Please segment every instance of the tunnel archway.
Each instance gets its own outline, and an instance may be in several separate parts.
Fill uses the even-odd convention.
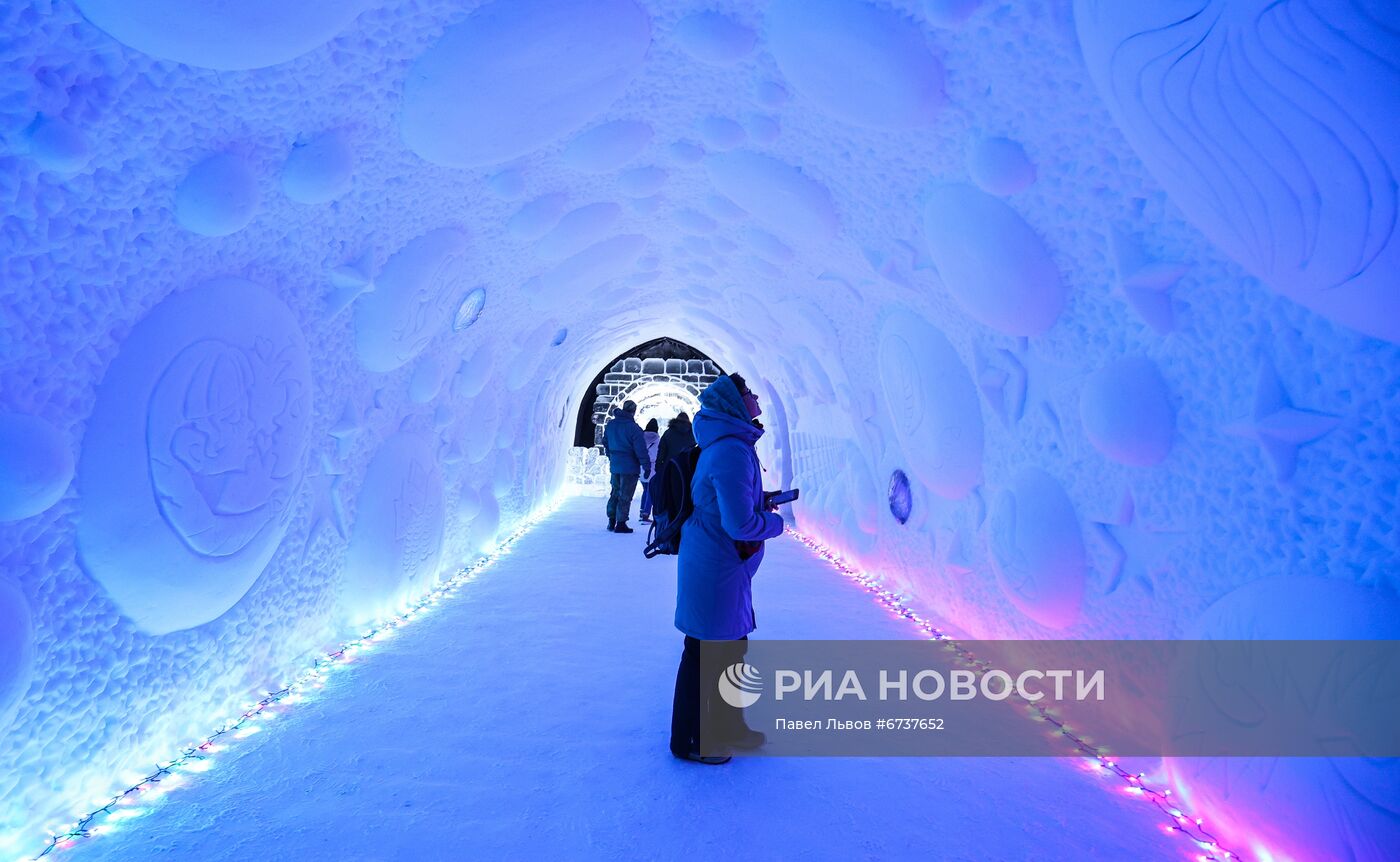
[[[705,384],[679,383],[667,375],[656,379],[639,381],[631,384],[616,397],[610,406],[633,400],[637,405],[636,421],[645,429],[653,419],[657,422],[659,433],[664,433],[671,421],[682,411],[692,417],[699,409],[699,393]]]
[[[612,404],[622,402],[648,387],[667,387],[686,392],[695,397],[718,376],[725,373],[724,369],[703,351],[675,338],[664,336],[646,341],[620,353],[604,365],[593,377],[579,399],[573,446],[578,447],[594,447],[600,445],[602,429]]]
[[[603,447],[603,430],[615,406],[632,399],[638,403],[637,419],[644,427],[651,418],[657,419],[662,432],[677,412],[684,410],[693,416],[699,407],[698,395],[724,371],[708,354],[689,344],[669,336],[661,336],[638,344],[619,354],[603,365],[579,397],[573,443],[567,458],[566,471],[569,483],[576,493],[597,493],[606,491],[608,476],[607,457]]]

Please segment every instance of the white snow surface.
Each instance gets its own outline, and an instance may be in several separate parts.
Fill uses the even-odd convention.
[[[738,758],[719,768],[675,760],[667,749],[672,689],[682,636],[673,626],[675,558],[643,559],[643,536],[606,533],[601,498],[574,497],[455,597],[346,669],[322,692],[217,759],[218,765],[116,835],[84,844],[64,857],[74,862],[140,859],[223,860],[320,858],[352,862],[405,859],[938,859],[947,862],[1093,859],[1180,860],[1184,844],[1162,833],[1157,811],[1068,759],[956,758]],[[866,593],[796,542],[786,537],[771,541],[754,586],[761,638],[909,638],[914,628],[882,610]]]

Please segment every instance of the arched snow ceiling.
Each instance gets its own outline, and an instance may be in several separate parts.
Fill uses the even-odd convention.
[[[993,637],[1173,637],[1198,628],[1244,633],[1291,601],[1352,637],[1375,635],[1352,609],[1396,589],[1393,456],[1400,442],[1396,409],[1400,64],[1392,9],[1385,2],[873,0],[512,0],[399,3],[72,0],[5,6],[0,102],[3,300],[0,322],[0,552],[16,564],[0,577],[0,729],[0,756],[49,774],[74,741],[145,715],[137,743],[181,737],[350,623],[373,616],[495,540],[559,485],[578,395],[597,367],[630,343],[675,336],[763,388],[770,426],[762,450],[775,475],[803,487],[799,521],[968,634]],[[1394,832],[1392,793],[1333,774],[1291,773],[1347,804],[1269,803],[1238,775],[1181,769],[1180,780],[1202,800],[1226,793],[1245,830],[1306,820],[1308,829],[1262,836],[1298,856]],[[17,783],[3,774],[0,818],[44,820],[71,801],[58,781]],[[119,773],[142,745],[109,745],[91,756],[92,772]],[[91,694],[55,710],[56,692]]]

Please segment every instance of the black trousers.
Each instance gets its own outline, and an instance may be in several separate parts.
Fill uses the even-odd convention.
[[[684,757],[690,754],[720,754],[725,739],[738,737],[746,729],[742,710],[729,706],[718,694],[718,678],[701,680],[701,643],[708,643],[707,649],[719,649],[721,660],[715,663],[715,667],[721,669],[742,661],[747,649],[747,636],[738,640],[705,642],[686,635],[682,655],[677,674],[674,694],[670,749],[675,756]],[[701,720],[705,720],[707,732],[703,751],[701,744]]]

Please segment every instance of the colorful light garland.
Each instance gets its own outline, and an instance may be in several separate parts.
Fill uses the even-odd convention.
[[[1123,768],[1103,751],[1073,731],[1049,709],[1013,694],[1023,704],[1033,720],[1047,722],[1054,727],[1050,734],[1064,739],[1083,755],[1087,766],[1091,771],[1112,773],[1123,781],[1125,792],[1151,802],[1171,821],[1163,827],[1169,835],[1183,835],[1194,842],[1201,851],[1194,856],[1196,862],[1230,862],[1243,859],[1240,855],[1223,847],[1215,836],[1204,828],[1202,819],[1188,814],[1171,800],[1171,789],[1155,789],[1144,780],[1144,773],[1133,773]],[[877,602],[897,616],[914,623],[929,639],[942,642],[964,665],[984,672],[994,668],[991,664],[979,659],[970,651],[906,605],[903,597],[883,587],[878,578],[855,569],[838,554],[817,540],[791,528],[784,531],[873,596]]]
[[[40,860],[83,839],[113,833],[122,822],[146,815],[151,809],[150,803],[184,783],[186,774],[204,772],[213,766],[212,756],[228,748],[227,737],[237,741],[261,732],[261,724],[280,714],[272,708],[300,703],[309,692],[323,688],[330,673],[392,636],[397,630],[431,610],[509,552],[514,543],[559,507],[558,499],[533,513],[491,552],[452,575],[397,616],[380,621],[363,634],[322,657],[282,688],[271,692],[197,744],[187,745],[176,755],[72,823],[50,831],[49,842],[35,859]],[[1171,821],[1163,827],[1168,834],[1183,835],[1195,842],[1203,852],[1196,856],[1197,862],[1229,862],[1243,858],[1222,846],[1213,834],[1204,828],[1202,819],[1190,816],[1172,801],[1170,789],[1157,789],[1144,782],[1144,774],[1129,772],[1069,728],[1048,709],[1021,698],[1032,719],[1053,725],[1052,735],[1063,738],[1083,754],[1090,770],[1111,773],[1123,780],[1125,792],[1149,800]],[[789,527],[787,533],[863,589],[894,615],[914,623],[930,639],[942,642],[966,666],[985,671],[993,668],[906,605],[903,597],[883,587],[876,577],[857,570],[824,544]]]
[[[228,747],[230,740],[244,739],[261,731],[261,724],[282,713],[272,708],[289,706],[304,700],[309,692],[323,688],[330,674],[393,635],[396,631],[435,607],[509,552],[514,543],[559,507],[558,497],[526,518],[509,537],[499,542],[493,550],[446,579],[399,614],[375,623],[368,631],[318,659],[291,682],[247,707],[240,715],[229,720],[200,743],[185,746],[176,757],[157,764],[156,769],[68,825],[49,830],[49,841],[35,861],[67,848],[84,839],[114,832],[122,822],[148,814],[152,807],[148,804],[184,783],[186,774],[204,772],[213,766],[212,756]]]

